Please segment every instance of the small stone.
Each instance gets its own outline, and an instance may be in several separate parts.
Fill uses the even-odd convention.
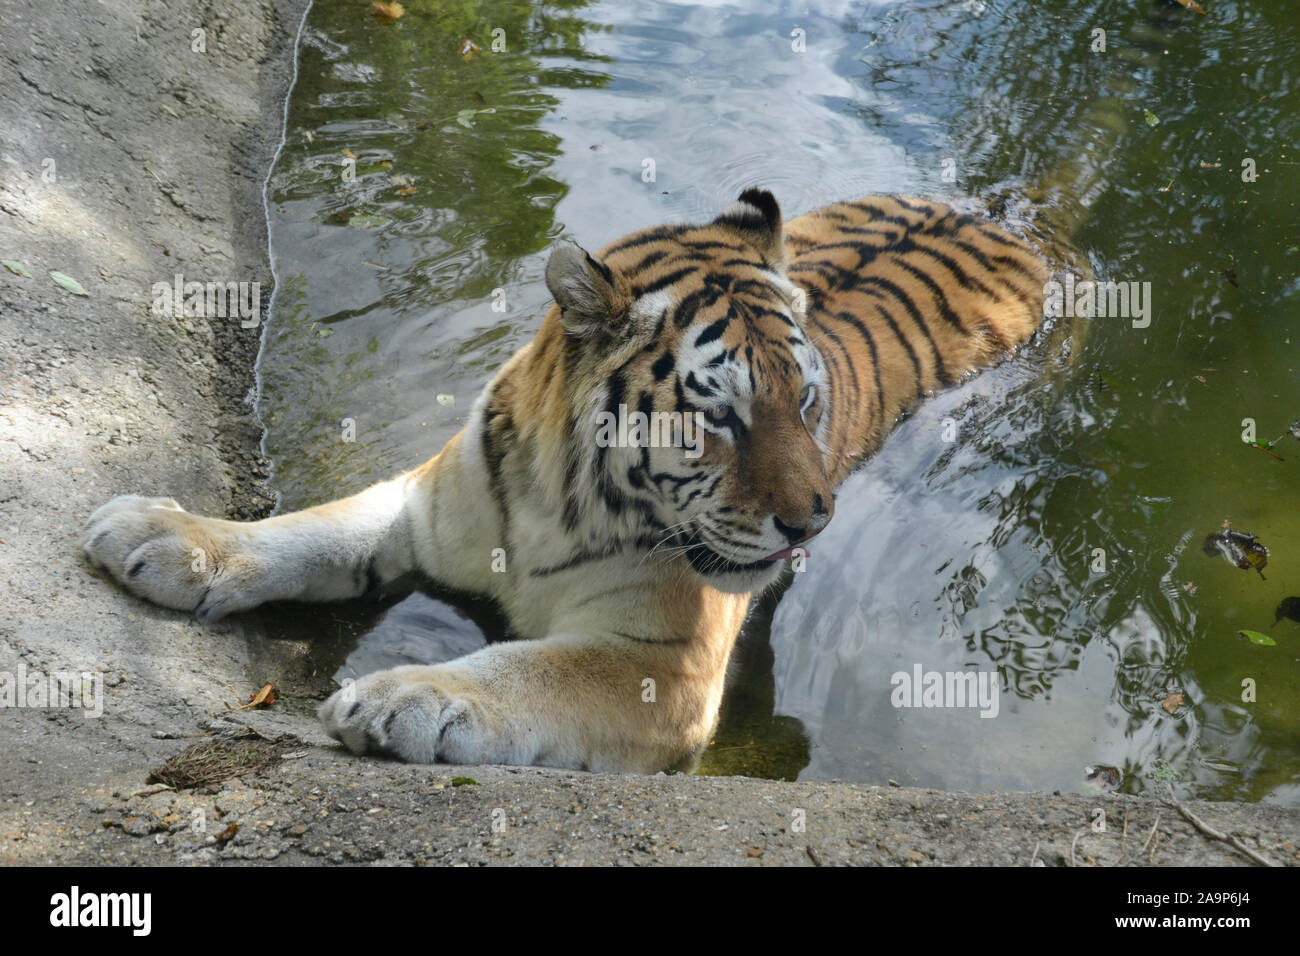
[[[126,818],[121,825],[124,832],[132,836],[141,837],[145,836],[153,832],[153,827],[150,820],[143,816],[132,816]]]

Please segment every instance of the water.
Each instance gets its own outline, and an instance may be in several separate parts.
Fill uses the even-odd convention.
[[[788,215],[869,192],[1034,197],[1103,278],[1151,282],[1152,323],[1094,318],[1067,363],[1044,347],[923,405],[840,491],[835,521],[814,543],[808,569],[754,613],[738,648],[739,673],[702,772],[916,784],[951,789],[1079,789],[1089,766],[1121,767],[1129,793],[1171,783],[1179,795],[1300,804],[1300,624],[1275,612],[1300,586],[1300,443],[1287,437],[1270,456],[1241,442],[1245,418],[1266,442],[1300,416],[1300,119],[1300,14],[1290,0],[1211,1],[1203,18],[1165,0],[1047,4],[1018,0],[886,3],[412,3],[397,23],[379,23],[359,4],[318,2],[309,16],[284,152],[271,180],[272,234],[280,285],[262,359],[267,446],[286,509],[339,497],[431,457],[460,426],[479,387],[535,330],[549,300],[541,277],[549,243],[569,234],[591,249],[649,223],[711,217],[748,184],[774,189]],[[327,636],[311,653],[340,676],[461,655],[502,632],[490,609],[419,591],[372,607],[295,608],[299,621]],[[996,720],[969,710],[894,709],[889,675],[918,663],[928,670],[998,670],[1004,690]],[[1204,555],[1200,545],[1227,520],[1271,548],[1264,576]],[[937,441],[947,418],[957,421],[959,442]],[[1271,635],[1274,647],[1250,643],[1240,629]],[[467,61],[459,54],[467,37],[483,48]],[[1243,159],[1253,159],[1258,179],[1243,183]],[[490,50],[495,28],[504,29],[505,52]]]

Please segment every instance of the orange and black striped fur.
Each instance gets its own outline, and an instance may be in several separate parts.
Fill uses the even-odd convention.
[[[707,743],[721,700],[727,663],[752,595],[777,579],[785,557],[824,528],[833,513],[835,489],[852,468],[878,447],[902,412],[923,396],[1000,357],[1028,338],[1040,324],[1048,268],[1035,248],[989,222],[922,200],[878,196],[835,204],[785,223],[771,193],[750,189],[712,223],[658,227],[627,236],[593,255],[567,243],[553,251],[545,277],[555,300],[538,333],[485,387],[463,431],[426,465],[348,499],[246,525],[192,516],[169,499],[119,497],[92,516],[84,548],[137,595],[211,619],[273,599],[321,600],[351,597],[414,569],[447,586],[495,598],[525,641],[494,644],[453,662],[375,673],[338,692],[320,710],[328,730],[356,752],[384,751],[412,761],[527,763],[598,769],[652,771],[683,762]],[[658,433],[608,427],[636,414],[666,424]],[[191,569],[195,547],[209,555],[204,572]]]

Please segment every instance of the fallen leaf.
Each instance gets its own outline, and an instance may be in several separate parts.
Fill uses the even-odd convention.
[[[0,263],[10,272],[21,277],[28,278],[32,278],[31,274],[21,262],[14,260],[0,259]]]
[[[495,113],[495,108],[476,109],[470,108],[466,108],[458,111],[457,120],[461,125],[472,129],[474,117],[481,114],[490,114]]]
[[[1255,569],[1263,579],[1262,569],[1267,566],[1269,551],[1256,536],[1248,533],[1227,529],[1206,537],[1203,547],[1204,553],[1212,557],[1221,555],[1230,563],[1241,569]]]
[[[230,841],[237,833],[239,829],[239,825],[235,822],[231,822],[222,832],[215,837],[216,842],[223,844]]]
[[[1247,638],[1252,644],[1264,646],[1276,646],[1276,641],[1270,637],[1257,631],[1242,629],[1238,633]]]
[[[1153,112],[1148,109],[1144,109],[1144,113],[1145,121],[1149,127],[1154,127],[1159,124],[1160,120]]]
[[[265,705],[266,706],[272,705],[276,699],[276,693],[273,684],[267,683],[261,690],[250,696],[250,702],[235,708],[228,708],[235,711],[243,710]]]
[[[467,38],[465,38],[459,50],[459,54],[466,63],[470,62],[475,54],[481,52],[481,48],[471,40]]]
[[[88,293],[77,280],[59,271],[49,271],[49,276],[59,285],[75,295],[88,297]]]
[[[378,0],[372,0],[371,4],[372,12],[375,16],[390,20],[395,20],[401,17],[405,13],[405,9],[401,3],[397,2],[378,2]]]
[[[1161,705],[1168,713],[1173,714],[1184,704],[1184,695],[1178,691],[1170,694],[1161,701]]]
[[[342,148],[341,153],[346,157],[355,160],[356,158],[355,154],[347,148]]]
[[[409,185],[396,189],[396,195],[402,196],[413,195],[416,191],[416,187],[412,185]]]
[[[1205,15],[1206,13],[1205,9],[1195,0],[1177,0],[1181,5],[1190,10],[1201,15]]]

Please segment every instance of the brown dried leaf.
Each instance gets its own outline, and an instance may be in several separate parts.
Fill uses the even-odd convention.
[[[1205,15],[1206,13],[1205,9],[1195,0],[1177,0],[1181,5],[1190,10],[1201,15]]]
[[[401,3],[397,2],[378,2],[378,0],[372,0],[371,4],[372,12],[376,17],[391,20],[395,20],[401,17],[405,13],[405,9]]]
[[[462,43],[459,50],[459,54],[466,63],[470,62],[475,54],[481,52],[482,48],[466,37]]]
[[[1225,529],[1216,534],[1207,536],[1203,546],[1204,553],[1211,557],[1222,555],[1228,562],[1239,568],[1247,570],[1255,569],[1263,579],[1263,568],[1268,565],[1269,551],[1255,535],[1238,531]],[[1264,447],[1257,445],[1261,450],[1269,451]]]
[[[1171,693],[1161,701],[1161,705],[1168,713],[1173,714],[1184,704],[1184,695],[1178,692]]]
[[[237,711],[262,706],[271,706],[276,701],[276,693],[273,685],[269,682],[259,691],[255,694],[250,696],[250,702],[246,704],[230,709]]]

